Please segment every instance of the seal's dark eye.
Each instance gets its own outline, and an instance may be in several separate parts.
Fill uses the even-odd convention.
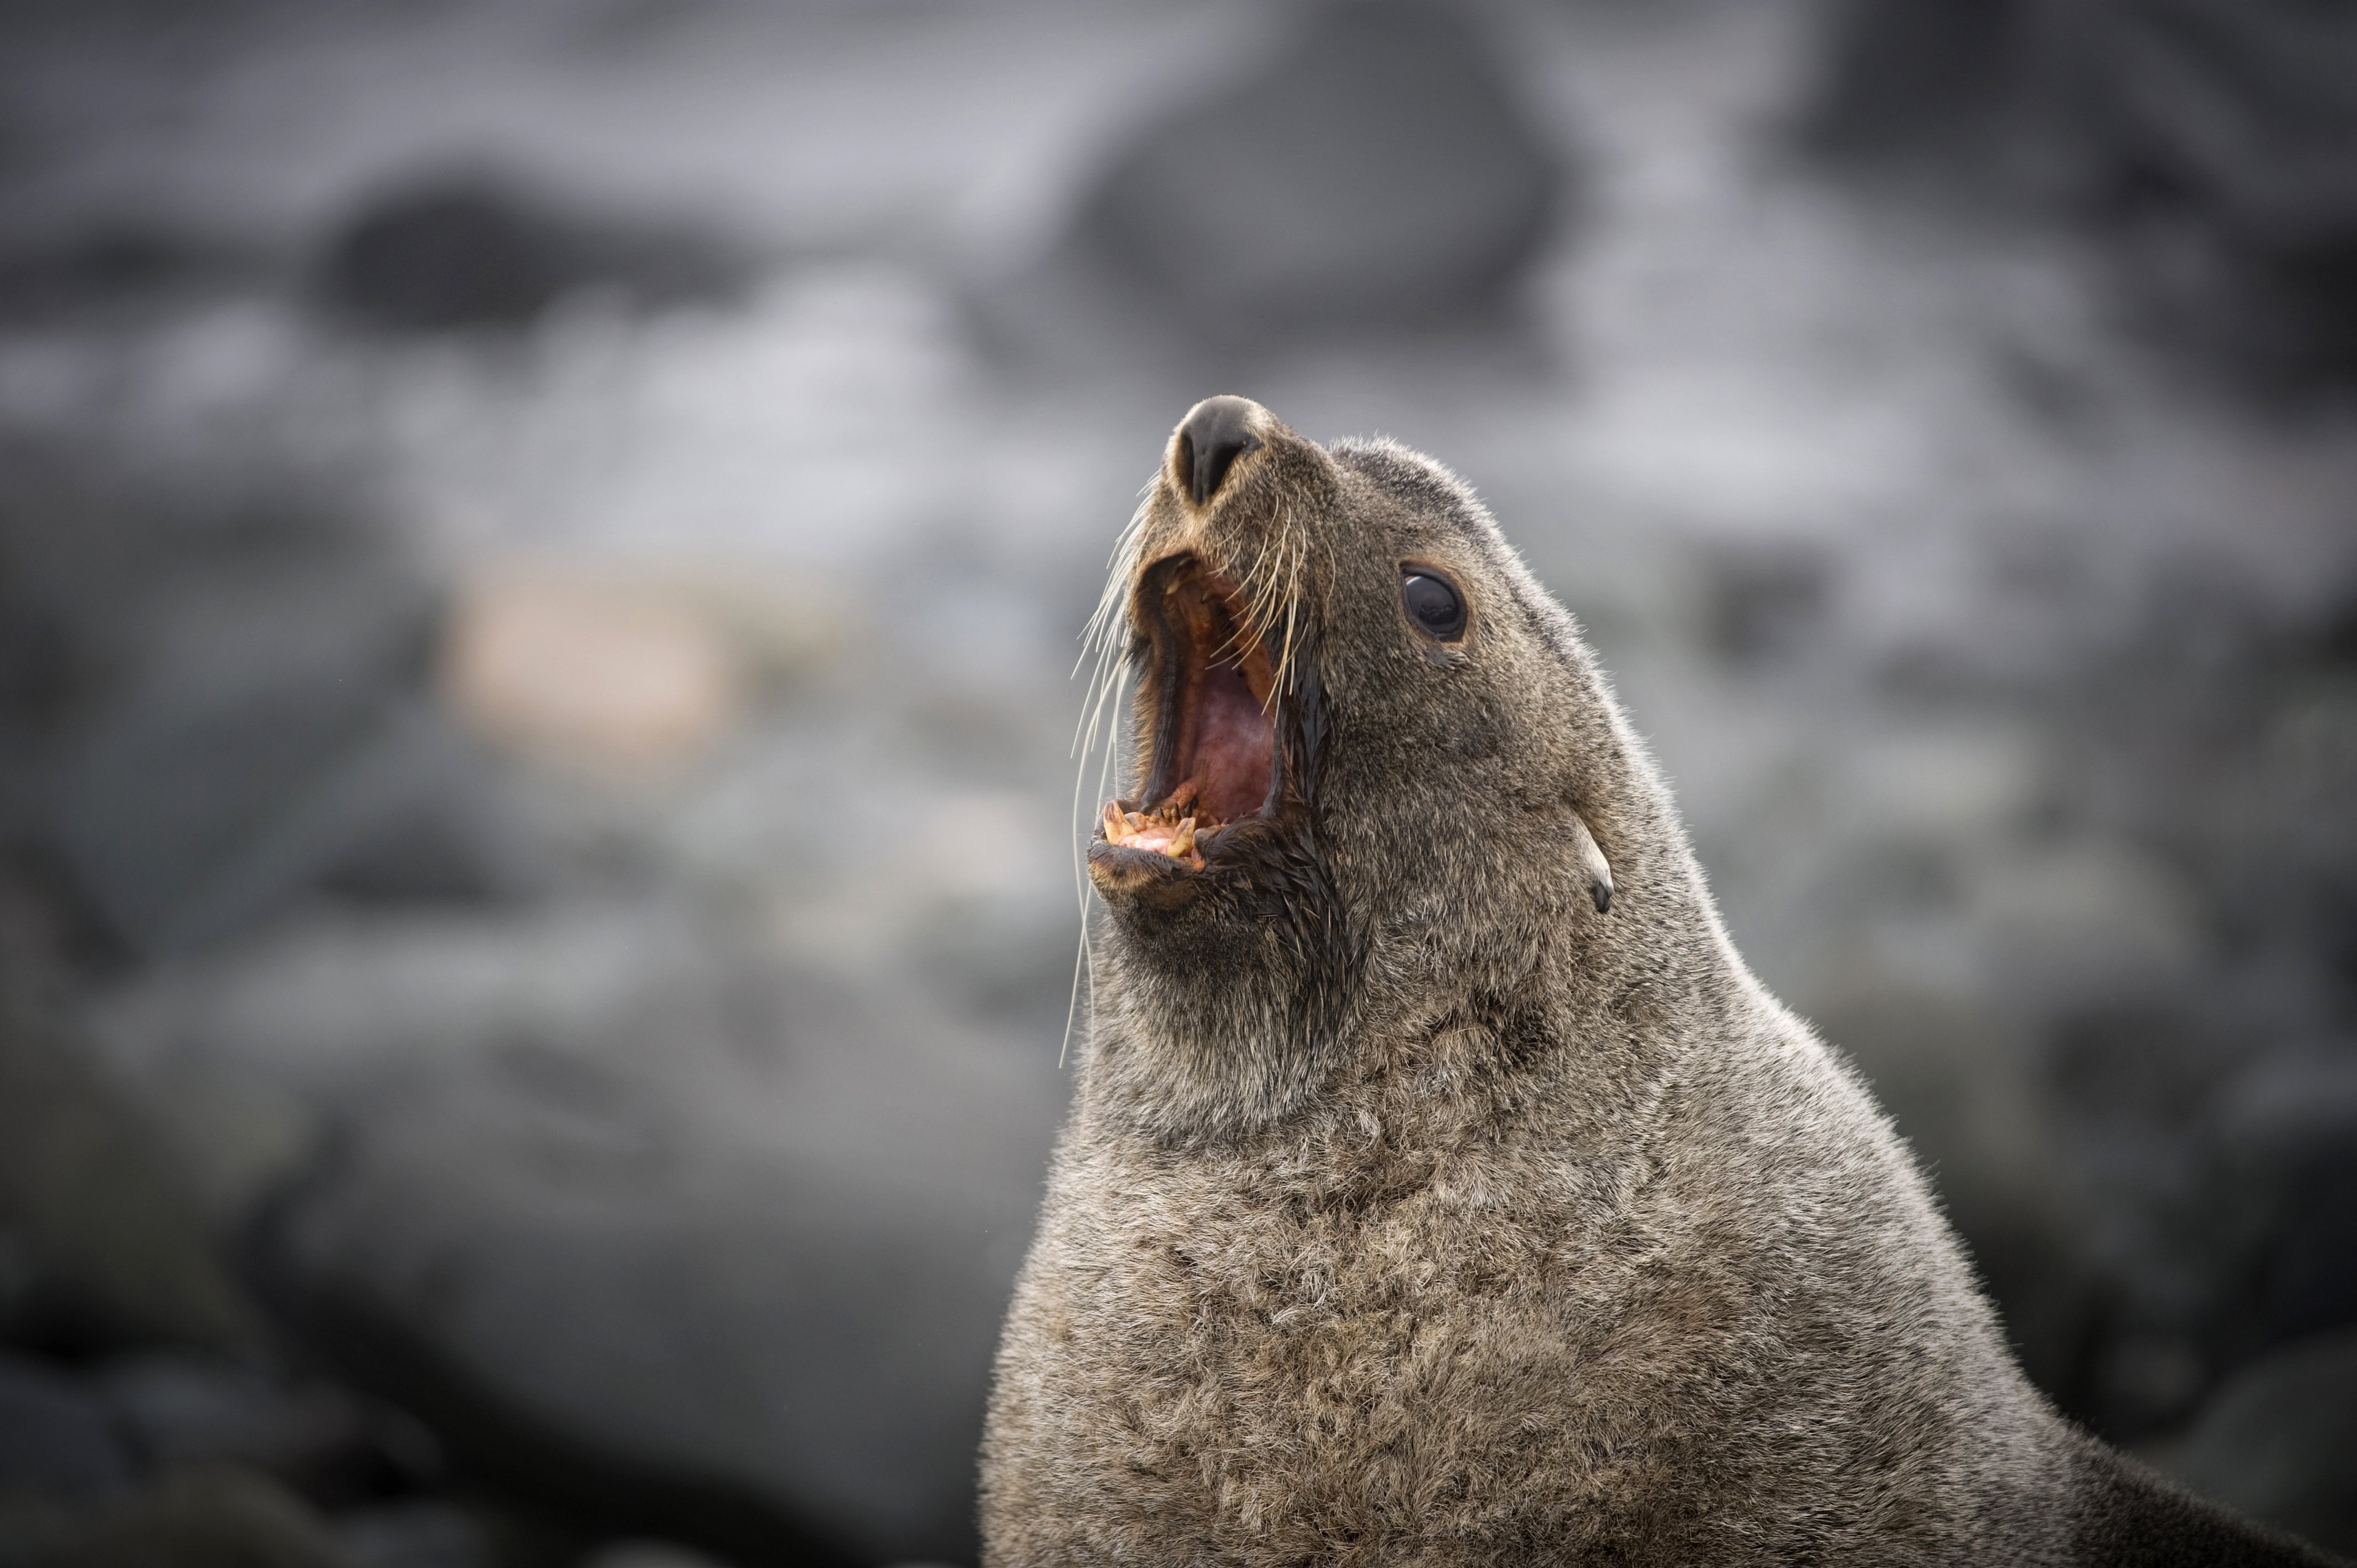
[[[1418,626],[1438,639],[1452,641],[1462,636],[1467,619],[1463,601],[1455,587],[1444,578],[1428,571],[1410,570],[1403,577],[1403,594],[1406,608]]]

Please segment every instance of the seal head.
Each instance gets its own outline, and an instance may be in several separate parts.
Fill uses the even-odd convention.
[[[1613,897],[1610,835],[1595,832],[1620,789],[1610,704],[1566,616],[1539,589],[1466,489],[1435,463],[1383,441],[1320,447],[1251,401],[1225,395],[1199,403],[1175,431],[1108,588],[1122,607],[1135,685],[1135,793],[1105,802],[1087,854],[1090,877],[1113,916],[1103,956],[1120,982],[1095,987],[1136,1026],[1098,1033],[1132,1047],[1113,1069],[1134,1107],[1173,1136],[1265,1122],[1298,1101],[1369,1004],[1371,972],[1406,982],[1447,967],[1456,979],[1525,975],[1536,960],[1530,934],[1605,919]]]

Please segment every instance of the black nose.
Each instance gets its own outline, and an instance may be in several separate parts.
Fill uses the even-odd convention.
[[[1194,505],[1201,506],[1219,490],[1235,460],[1262,444],[1248,429],[1248,417],[1256,405],[1239,396],[1217,396],[1201,402],[1191,411],[1179,430],[1177,457],[1179,473],[1187,478]]]

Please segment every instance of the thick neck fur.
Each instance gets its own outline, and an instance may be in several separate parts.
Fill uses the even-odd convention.
[[[1491,834],[1495,856],[1481,877],[1385,875],[1338,864],[1335,881],[1354,891],[1340,1006],[1326,1027],[1303,1014],[1302,994],[1336,981],[1275,922],[1258,930],[1251,950],[1208,960],[1194,944],[1107,925],[1095,955],[1095,1009],[1082,1065],[1080,1111],[1088,1121],[1165,1145],[1192,1146],[1286,1137],[1312,1119],[1357,1119],[1385,1105],[1466,1124],[1511,1110],[1536,1083],[1575,1077],[1614,1103],[1671,1066],[1659,1049],[1639,1050],[1646,1021],[1671,1014],[1734,1016],[1753,983],[1724,942],[1684,843],[1644,773],[1630,770],[1641,810],[1590,816],[1588,826],[1612,865],[1619,891],[1608,914],[1598,912],[1550,811],[1533,810],[1518,831]]]

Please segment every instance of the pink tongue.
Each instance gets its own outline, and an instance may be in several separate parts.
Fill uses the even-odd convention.
[[[1270,717],[1254,695],[1243,673],[1232,664],[1220,664],[1207,671],[1202,682],[1193,784],[1200,794],[1198,807],[1214,820],[1232,822],[1258,811],[1269,788],[1273,742]]]

